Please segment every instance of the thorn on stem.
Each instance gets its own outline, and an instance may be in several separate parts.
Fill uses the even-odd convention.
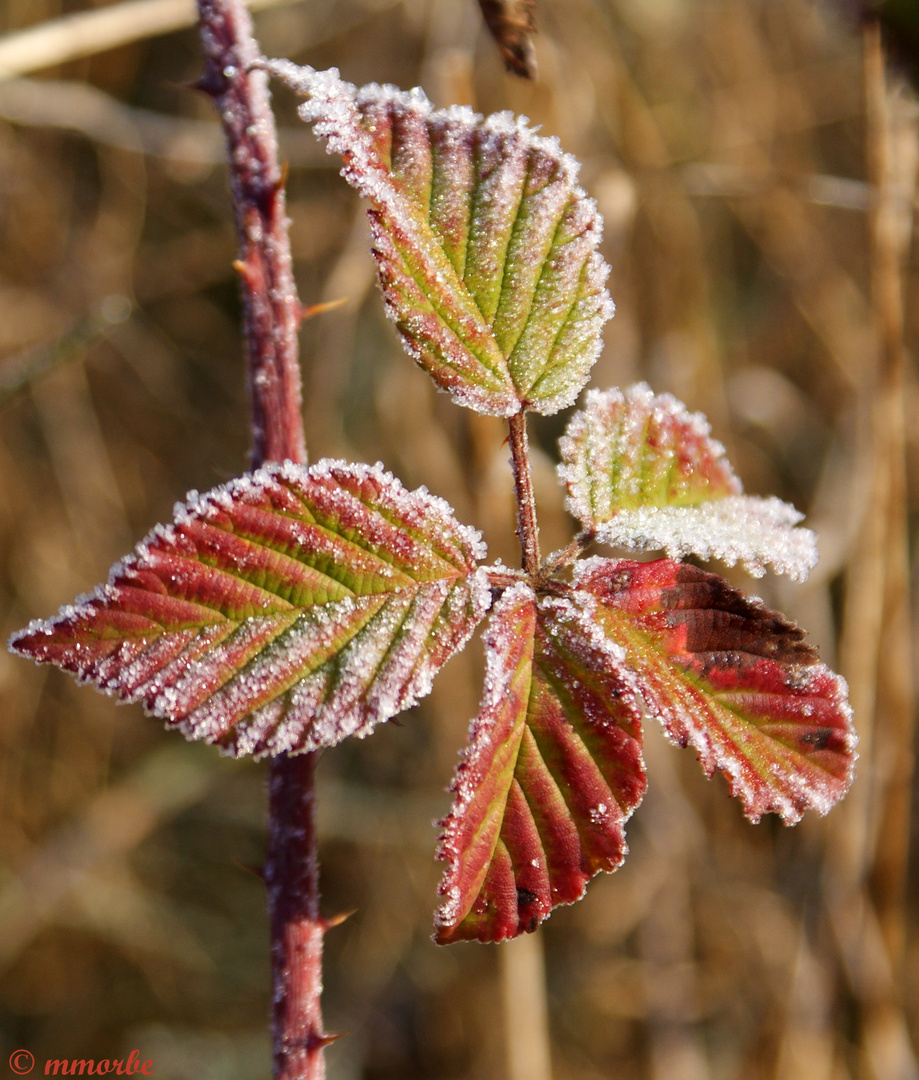
[[[353,915],[356,913],[356,908],[333,916],[319,919],[324,933],[341,925]]]
[[[252,874],[259,878],[262,882],[266,882],[266,878],[264,866],[258,866],[245,862],[237,858],[233,859],[237,867],[245,872]]]
[[[232,265],[233,269],[237,271],[246,288],[252,291],[258,291],[263,283],[262,279],[257,270],[251,263],[238,259],[233,261]]]
[[[332,1034],[318,1035],[311,1036],[310,1041],[310,1050],[322,1049],[350,1033],[346,1032],[341,1032]]]
[[[221,95],[226,89],[226,79],[219,76],[213,67],[209,67],[198,78],[189,84],[191,89],[200,91],[215,99]]]
[[[320,315],[340,307],[347,303],[349,298],[343,297],[334,300],[310,305],[301,305],[299,313],[299,320],[301,324],[306,321]]]

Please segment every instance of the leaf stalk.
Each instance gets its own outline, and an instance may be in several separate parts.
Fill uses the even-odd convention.
[[[532,578],[538,578],[541,561],[534,493],[528,447],[525,411],[521,411],[509,418],[509,444],[511,451],[517,509],[517,527],[516,532],[521,544],[523,569]]]

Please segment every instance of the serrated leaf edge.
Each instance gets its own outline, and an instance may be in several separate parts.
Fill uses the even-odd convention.
[[[296,484],[306,476],[313,480],[333,477],[337,472],[355,480],[373,480],[389,493],[422,497],[430,510],[450,518],[458,540],[469,546],[471,561],[482,561],[487,553],[480,531],[457,520],[451,506],[443,498],[431,494],[425,486],[411,491],[381,465],[352,464],[342,459],[322,459],[307,467],[292,461],[272,462],[201,494],[194,489],[174,505],[174,523],[157,525],[136,545],[133,553],[113,563],[105,583],[61,606],[56,616],[31,620],[27,627],[11,633],[6,646],[11,653],[32,659],[28,652],[17,647],[16,640],[27,636],[50,633],[56,623],[80,617],[93,618],[97,610],[92,604],[112,600],[117,585],[143,564],[148,557],[148,545],[175,539],[175,527],[191,520],[203,520],[232,508],[234,501],[280,479]],[[79,684],[91,686],[122,704],[141,703],[146,715],[163,721],[169,730],[178,730],[190,738],[198,738],[191,717],[178,721],[166,712],[164,691],[149,705],[141,688],[131,692],[113,682],[100,682],[91,675],[67,670]],[[420,662],[405,688],[406,694],[395,713],[377,709],[372,719],[353,734],[364,738],[376,724],[389,719],[413,705],[429,692],[435,674]],[[470,572],[465,581],[477,617],[465,635],[443,661],[463,648],[492,603],[487,569],[481,565]],[[204,740],[230,756],[242,756],[250,751],[222,745],[217,735]],[[259,614],[239,620],[238,626],[266,618]],[[280,752],[270,747],[252,756],[260,758]],[[293,751],[297,753],[319,748],[309,742]],[[231,621],[218,612],[214,626]],[[336,606],[334,601],[316,608]],[[437,582],[417,582],[418,587]],[[205,631],[208,624],[203,622],[199,631]],[[290,615],[299,610],[291,605]]]
[[[527,582],[519,582],[506,589],[492,611],[493,619],[482,638],[486,651],[485,689],[478,713],[470,723],[468,740],[461,752],[460,761],[450,788],[454,801],[447,816],[436,823],[444,831],[438,841],[437,858],[448,863],[438,890],[443,900],[435,912],[435,942],[440,942],[439,933],[444,928],[461,925],[468,913],[457,915],[463,896],[454,878],[459,869],[460,856],[450,845],[450,826],[464,817],[475,798],[476,790],[473,786],[461,792],[461,781],[468,762],[474,761],[481,750],[491,745],[494,720],[483,723],[481,719],[498,710],[506,690],[507,671],[503,661],[504,650],[495,640],[501,629],[497,622],[502,612],[522,601],[533,604],[534,620],[538,620],[540,611],[553,611],[558,627],[570,622],[582,633],[589,647],[607,658],[624,690],[631,694],[636,707],[643,711],[643,698],[638,678],[628,662],[626,649],[606,634],[595,617],[597,600],[587,592],[577,592],[567,596],[538,596]],[[611,872],[620,866],[629,852],[624,827],[642,801],[644,784],[637,800],[631,806],[623,806],[614,794],[621,845],[615,866],[597,867],[581,881],[577,892],[566,899],[553,898],[552,906],[539,918],[540,924],[549,918],[556,907],[572,905],[584,896],[589,882],[603,870]],[[642,778],[645,774],[644,757],[641,748],[641,726],[639,722],[637,765]],[[478,896],[492,862],[493,854],[486,862],[480,889],[472,897],[473,904]],[[530,649],[531,680],[536,639],[534,634]],[[500,823],[496,834],[494,852],[502,844]],[[567,810],[577,831],[582,831],[573,811]],[[521,723],[521,741],[529,725],[525,716]],[[597,812],[608,812],[602,805]]]
[[[742,725],[750,722],[673,661],[667,653],[654,646],[643,629],[623,611],[622,616],[636,636],[645,640],[652,657],[651,662],[633,659],[628,644],[622,645],[628,657],[627,663],[635,675],[645,707],[646,718],[655,717],[661,724],[666,738],[678,747],[693,746],[708,780],[718,771],[727,779],[731,796],[739,799],[748,820],[757,824],[765,813],[777,813],[788,826],[798,823],[809,808],[824,816],[846,794],[854,778],[858,739],[853,726],[853,713],[848,701],[848,686],[845,679],[821,662],[787,666],[788,678],[799,691],[824,679],[833,687],[833,702],[846,722],[845,749],[849,758],[841,792],[831,798],[797,774],[784,777],[788,787],[796,790],[790,795],[771,787],[766,801],[748,782],[741,763],[731,759],[700,724],[687,725],[678,708],[657,692],[652,669],[657,665],[677,679],[680,706],[693,714],[697,706],[686,698],[698,694],[736,716]],[[576,587],[595,571],[618,561],[596,556],[579,562],[575,568],[574,583]],[[743,596],[752,607],[766,610],[761,600]],[[579,590],[578,596],[589,596],[596,609],[604,605],[588,592]]]
[[[554,158],[571,188],[571,197],[584,207],[594,223],[591,250],[582,267],[581,278],[595,278],[598,309],[588,324],[578,328],[579,336],[591,338],[583,353],[583,377],[571,386],[535,402],[522,397],[514,384],[509,362],[525,333],[526,325],[507,356],[494,338],[490,322],[481,322],[479,329],[493,339],[500,369],[486,368],[504,380],[503,399],[499,392],[460,382],[443,386],[459,404],[485,414],[509,417],[524,409],[549,416],[574,403],[602,349],[601,329],[616,311],[605,285],[610,269],[596,249],[602,236],[603,220],[596,203],[576,184],[581,165],[573,156],[563,151],[557,137],[540,135],[530,127],[528,118],[504,111],[484,116],[463,105],[437,110],[418,86],[407,92],[391,85],[372,83],[358,87],[342,79],[337,68],[321,71],[284,60],[272,60],[261,63],[266,70],[309,99],[297,109],[303,121],[314,124],[316,135],[326,140],[327,151],[343,157],[345,164],[340,172],[363,197],[388,209],[401,231],[415,235],[417,225],[398,212],[400,197],[388,173],[374,163],[369,138],[362,138],[357,106],[368,102],[388,103],[416,111],[424,121],[434,118],[475,127],[492,134],[522,136],[528,146]],[[570,328],[566,317],[557,334],[544,369],[529,389],[552,379],[558,366],[551,363],[559,341]],[[385,310],[391,320],[398,321],[397,309],[388,301]],[[416,362],[419,358],[408,340],[402,336],[403,346]],[[452,264],[445,258],[441,272],[454,275]],[[469,296],[465,283],[456,277],[456,289]],[[351,128],[351,139],[339,133],[342,124]],[[571,307],[584,302],[585,297],[576,297]],[[540,281],[550,264],[542,266]]]

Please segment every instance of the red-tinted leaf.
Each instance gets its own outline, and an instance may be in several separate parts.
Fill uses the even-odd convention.
[[[440,890],[445,899],[436,919],[439,944],[468,939],[498,941],[536,928],[555,905],[576,901],[595,872],[616,869],[626,852],[623,824],[642,798],[645,786],[640,737],[640,711],[634,681],[624,664],[624,651],[608,642],[589,618],[569,599],[537,598],[526,584],[508,588],[493,611],[485,638],[487,663],[485,696],[453,785],[454,804],[445,822],[439,855],[448,865]]]
[[[422,93],[372,85],[359,89],[339,79],[337,71],[319,72],[274,60],[268,69],[310,99],[299,112],[344,160],[343,176],[372,203],[371,226],[385,302],[410,355],[460,403],[483,413],[508,416],[527,408],[549,415],[574,401],[600,349],[600,331],[613,310],[604,286],[608,269],[596,250],[602,226],[595,205],[576,184],[578,164],[552,139],[540,137],[507,113],[484,118],[463,107],[435,111]]]
[[[623,549],[662,550],[673,559],[692,554],[704,559],[718,558],[730,565],[741,562],[750,573],[761,577],[767,566],[797,579],[804,579],[817,560],[815,537],[811,531],[795,527],[803,515],[778,499],[746,496],[725,455],[724,447],[712,438],[708,423],[701,414],[691,413],[671,394],[655,395],[646,385],[638,384],[625,391],[588,391],[585,409],[574,413],[561,443],[560,477],[568,489],[567,509],[600,541]]]
[[[719,770],[727,777],[732,793],[740,798],[747,816],[756,822],[765,812],[776,812],[792,824],[810,807],[823,814],[844,795],[852,779],[856,744],[844,681],[822,664],[798,627],[729,586],[723,579],[695,567],[666,560],[645,563],[592,559],[581,565],[575,585],[597,599],[597,616],[610,638],[625,649],[648,710],[659,717],[672,740],[695,747],[707,775]]]
[[[38,622],[11,638],[11,649],[35,660],[51,662],[123,700],[137,701],[188,737],[218,744],[233,755],[299,751],[331,745],[352,734],[363,735],[426,695],[435,672],[467,640],[489,604],[488,584],[474,565],[483,552],[477,533],[456,523],[448,506],[423,490],[410,492],[382,469],[323,460],[309,469],[289,463],[269,466],[176,508],[176,524],[157,528],[110,573],[109,582],[47,622]]]
[[[692,414],[671,394],[656,395],[642,382],[622,391],[615,389],[604,392],[589,390],[584,409],[573,414],[560,444],[562,463],[560,474],[569,491],[569,509],[585,527],[593,529],[609,521],[620,511],[645,507],[690,506],[741,492],[741,487],[725,455],[724,447],[712,438],[708,423],[701,414]]]

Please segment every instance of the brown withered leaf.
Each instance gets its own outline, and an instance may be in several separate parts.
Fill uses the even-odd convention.
[[[524,78],[535,79],[537,74],[537,65],[532,36],[536,29],[535,16],[536,0],[478,0],[485,21],[500,50],[507,69]]]

